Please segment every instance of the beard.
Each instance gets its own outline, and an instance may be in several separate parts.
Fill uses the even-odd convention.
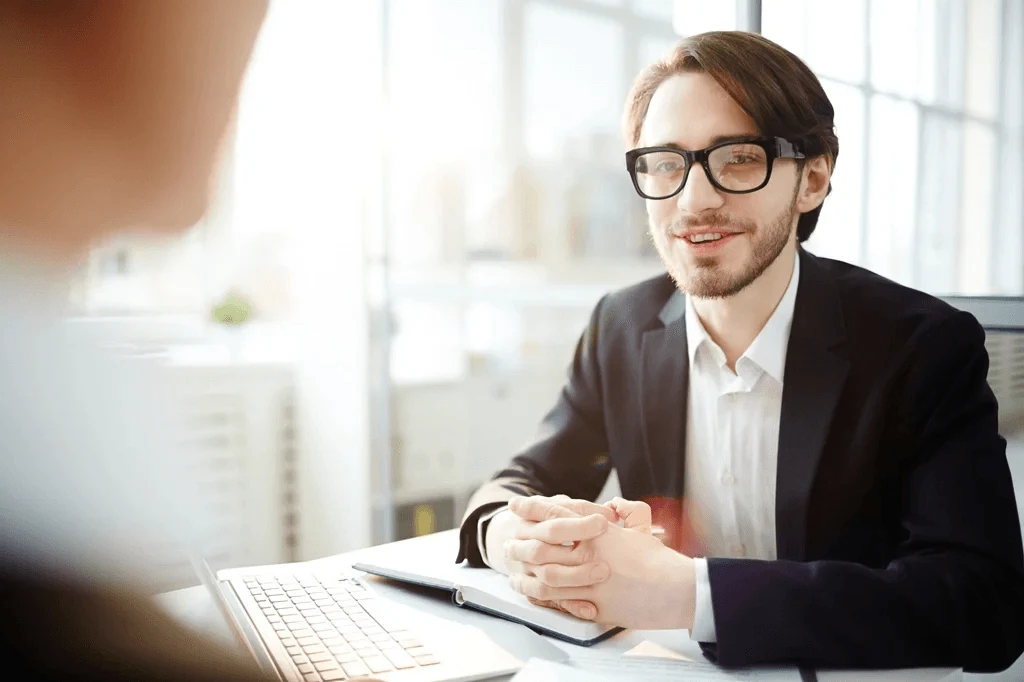
[[[697,257],[693,263],[686,263],[675,250],[672,240],[677,239],[673,235],[680,233],[691,226],[683,222],[675,222],[667,228],[658,228],[652,224],[650,228],[657,251],[670,276],[680,290],[696,298],[708,299],[725,298],[737,294],[759,278],[784,250],[791,236],[793,221],[796,216],[796,194],[788,207],[762,228],[757,230],[751,221],[740,221],[721,215],[699,219],[700,226],[722,227],[724,231],[743,232],[752,238],[752,252],[747,262],[743,263],[738,271],[732,273],[723,266],[721,255]]]

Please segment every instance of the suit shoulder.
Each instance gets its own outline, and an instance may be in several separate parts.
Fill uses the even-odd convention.
[[[616,326],[625,326],[645,330],[658,322],[659,314],[669,300],[677,291],[675,284],[667,274],[662,274],[612,292],[605,296],[601,304],[601,321]]]
[[[867,334],[888,336],[893,340],[901,337],[905,340],[943,328],[955,327],[965,331],[969,328],[981,329],[975,318],[935,296],[899,283],[864,268],[840,261],[815,257],[821,266],[829,272],[838,289],[849,333],[855,337]]]

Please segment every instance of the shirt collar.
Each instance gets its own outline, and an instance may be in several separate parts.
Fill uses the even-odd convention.
[[[800,257],[794,259],[793,271],[786,290],[778,305],[754,341],[742,356],[749,359],[778,382],[783,382],[788,342],[793,319],[800,272]],[[705,341],[712,343],[700,321],[692,302],[691,297],[686,295],[685,319],[689,360],[692,367],[694,363],[696,354]],[[724,364],[724,354],[721,359]]]

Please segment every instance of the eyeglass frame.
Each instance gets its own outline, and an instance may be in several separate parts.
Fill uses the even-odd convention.
[[[675,146],[657,146],[637,148],[626,152],[626,167],[636,191],[642,198],[654,201],[670,199],[678,195],[684,188],[694,164],[700,163],[708,180],[716,189],[731,194],[749,194],[763,189],[770,182],[775,159],[788,158],[799,160],[808,158],[797,149],[797,145],[782,137],[744,137],[722,141],[703,149],[693,151],[681,149]],[[708,161],[710,154],[718,149],[737,144],[752,144],[760,147],[766,152],[766,173],[764,181],[758,187],[742,190],[733,190],[722,186],[715,178]],[[686,164],[684,175],[679,187],[668,196],[654,198],[641,191],[635,168],[637,160],[643,155],[655,152],[672,152],[682,156]]]

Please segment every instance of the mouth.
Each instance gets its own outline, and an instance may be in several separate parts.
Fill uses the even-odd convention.
[[[742,233],[737,232],[717,231],[702,230],[685,233],[673,236],[679,241],[685,244],[698,253],[709,253],[724,247],[728,243],[732,241]]]

